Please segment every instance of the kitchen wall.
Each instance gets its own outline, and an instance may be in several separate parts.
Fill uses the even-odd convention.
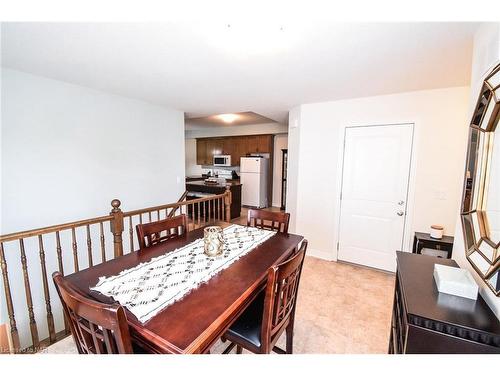
[[[275,134],[274,144],[273,185],[273,198],[272,205],[278,207],[281,205],[281,177],[282,155],[281,149],[287,148],[288,136],[288,126],[276,123],[271,123],[267,124],[263,124],[216,127],[209,127],[202,129],[190,130],[186,130],[185,148],[186,156],[185,160],[186,176],[196,176],[206,172],[210,167],[204,167],[196,164],[196,138],[224,136],[249,135],[264,134]],[[239,167],[235,167],[236,170],[239,171]]]
[[[305,236],[309,241],[310,247],[309,254],[336,260],[336,250],[340,192],[342,149],[345,126],[405,123],[415,123],[413,170],[414,187],[410,190],[408,218],[409,233],[416,231],[428,231],[430,225],[436,223],[444,224],[447,234],[454,235],[456,220],[459,209],[465,156],[464,152],[467,135],[467,113],[469,93],[468,86],[442,89],[410,92],[398,94],[302,105],[290,112],[289,125],[289,201],[286,210],[292,213],[291,230]],[[405,239],[406,249],[410,247],[411,235]]]
[[[467,126],[469,124],[472,113],[475,107],[483,79],[491,68],[500,62],[500,23],[491,23],[481,25],[474,37],[470,98],[468,108]],[[454,246],[453,253],[453,257],[461,267],[469,269],[480,286],[480,293],[495,313],[500,320],[500,297],[495,296],[480,278],[469,263],[465,256],[465,252],[464,239],[459,215],[457,215]],[[466,146],[464,145],[463,151],[464,159],[466,154]],[[465,161],[463,167],[465,171]]]
[[[182,112],[58,81],[7,69],[2,69],[1,96],[1,168],[1,234],[104,215],[110,211],[110,200],[120,198],[123,210],[128,210],[176,201],[184,190],[184,117]],[[6,251],[18,327],[20,331],[22,344],[29,342],[28,323],[23,282],[19,265],[18,251]],[[45,306],[41,292],[40,263],[37,248],[26,248],[36,315],[41,337],[46,334]],[[47,242],[46,255],[49,275],[58,268],[54,248]],[[71,244],[64,244],[65,270],[70,273],[73,269],[70,253]],[[57,328],[61,329],[61,310],[53,305]],[[0,307],[0,324],[7,321],[5,305]],[[50,281],[51,296],[57,296]],[[0,294],[0,303],[4,304],[4,296]]]

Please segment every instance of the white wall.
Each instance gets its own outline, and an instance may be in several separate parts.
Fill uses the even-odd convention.
[[[2,69],[1,124],[2,133],[1,154],[2,178],[1,211],[2,223],[1,234],[103,215],[110,212],[110,201],[114,198],[121,199],[123,211],[176,201],[184,190],[184,113],[154,105],[12,70]],[[24,291],[19,266],[18,248],[8,248],[7,255],[17,321],[23,344],[28,343],[27,322]],[[42,337],[46,331],[44,305],[41,290],[40,262],[36,247],[30,248],[27,243],[27,254],[36,313]],[[54,243],[46,241],[46,252],[49,276],[57,268]],[[73,270],[71,247],[66,242],[63,246],[66,270]],[[53,309],[60,329],[62,320],[56,305]],[[80,254],[86,252],[86,242],[80,243]],[[7,321],[3,307],[0,323]],[[56,293],[50,282],[52,297]]]
[[[294,107],[289,112],[289,123],[288,146],[288,160],[287,183],[287,191],[286,212],[290,212],[290,231],[294,233],[297,226],[297,210],[298,192],[300,165],[301,153],[299,141],[300,141],[301,107]]]
[[[491,68],[500,62],[500,23],[482,25],[475,34],[473,48],[470,100],[468,108],[468,126],[473,111],[475,107],[483,79]],[[480,293],[500,320],[500,297],[495,296],[477,274],[469,263],[465,256],[465,250],[464,239],[461,225],[460,216],[457,216],[457,220],[453,253],[453,257],[461,267],[469,269],[480,286]],[[464,145],[464,158],[465,160],[466,149]],[[465,161],[463,164],[465,171]]]
[[[203,173],[201,165],[197,164],[196,153],[196,139],[192,138],[185,138],[185,172],[186,176],[197,176]]]
[[[281,149],[287,148],[287,138],[288,126],[277,123],[271,123],[267,124],[261,124],[237,126],[209,127],[202,129],[190,130],[186,130],[185,150],[186,154],[186,176],[192,176],[201,175],[204,171],[201,165],[196,164],[196,138],[210,137],[248,135],[265,134],[275,134],[274,145],[273,194],[272,205],[278,207],[281,205],[281,164],[282,162]]]
[[[297,122],[299,128],[290,128],[289,137],[289,180],[290,192],[287,210],[292,213],[292,231],[302,234],[309,240],[310,248],[309,254],[335,260],[337,256],[336,251],[343,138],[345,126],[403,123],[415,123],[414,157],[413,168],[415,185],[408,202],[413,209],[408,212],[409,233],[416,231],[428,231],[430,224],[440,223],[445,226],[447,234],[454,234],[460,202],[464,160],[464,150],[467,134],[467,112],[469,87],[460,87],[434,90],[420,91],[391,95],[303,105],[290,113],[289,126]],[[408,248],[411,239],[409,235],[405,243]]]

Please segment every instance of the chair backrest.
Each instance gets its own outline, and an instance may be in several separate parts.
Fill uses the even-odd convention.
[[[257,209],[249,209],[247,217],[247,225],[265,229],[275,230],[284,233],[288,233],[288,229],[290,217],[289,213],[278,211],[268,211]]]
[[[55,272],[52,276],[63,307],[65,317],[70,327],[75,343],[80,354],[122,354],[133,353],[128,324],[125,312],[122,306],[117,303],[113,304],[104,304],[87,298],[71,286],[69,282],[65,280],[59,272]]]
[[[294,319],[298,290],[302,268],[308,243],[307,240],[303,240],[301,247],[293,256],[286,261],[269,269],[264,304],[264,309],[261,334],[262,346],[262,351],[266,353],[270,352],[279,336],[287,324]]]
[[[168,240],[185,234],[187,231],[187,224],[186,215],[184,214],[175,217],[144,224],[137,224],[136,229],[140,248],[146,248]]]

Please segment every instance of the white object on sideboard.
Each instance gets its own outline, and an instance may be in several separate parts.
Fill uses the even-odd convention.
[[[475,300],[477,299],[478,291],[478,286],[468,270],[464,269],[437,264],[434,264],[434,278],[439,292],[449,294],[455,295]]]
[[[430,237],[437,239],[442,239],[442,238],[444,234],[444,227],[441,225],[431,225],[430,232]]]

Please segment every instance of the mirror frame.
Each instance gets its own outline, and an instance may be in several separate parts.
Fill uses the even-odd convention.
[[[494,133],[497,128],[500,117],[500,63],[492,69],[483,82],[477,103],[473,113],[469,129],[469,137],[462,199],[461,218],[465,246],[466,258],[495,295],[500,296],[500,243],[495,243],[490,237],[486,207],[486,195],[488,191],[489,174],[492,168],[500,168],[500,165],[492,167],[492,157]],[[487,253],[483,247],[488,248]],[[497,141],[500,141],[500,135]]]

